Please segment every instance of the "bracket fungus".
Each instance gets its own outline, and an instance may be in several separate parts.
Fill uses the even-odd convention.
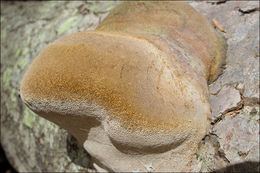
[[[35,59],[24,76],[21,87],[21,96],[26,105],[37,114],[59,125],[75,136],[78,140],[91,155],[97,168],[112,171],[184,171],[189,169],[190,162],[198,148],[198,144],[207,132],[211,112],[208,100],[208,82],[213,80],[217,77],[225,52],[223,40],[218,36],[209,22],[185,2],[124,2],[111,11],[108,17],[93,31],[86,31],[75,33],[62,37],[43,49]]]

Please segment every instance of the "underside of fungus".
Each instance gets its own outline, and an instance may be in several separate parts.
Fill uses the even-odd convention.
[[[62,37],[43,49],[30,66],[23,79],[21,87],[21,97],[28,107],[39,115],[57,124],[67,130],[80,141],[93,158],[97,168],[113,171],[149,171],[146,165],[150,165],[150,171],[184,171],[189,169],[190,162],[196,151],[200,141],[205,135],[209,126],[210,112],[210,106],[208,102],[208,83],[216,78],[223,60],[224,50],[224,44],[215,32],[213,28],[205,18],[184,2],[125,2],[116,7],[104,21],[99,25],[95,31],[84,31]]]

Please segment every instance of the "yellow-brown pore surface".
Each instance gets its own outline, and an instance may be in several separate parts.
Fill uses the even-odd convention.
[[[178,105],[171,105],[174,103],[168,103],[169,100],[163,101],[158,91],[160,87],[164,88],[166,86],[158,86],[158,74],[160,77],[160,69],[154,66],[147,75],[147,70],[152,60],[159,61],[162,55],[153,46],[142,40],[122,35],[96,33],[94,32],[80,32],[66,37],[55,42],[46,48],[40,53],[31,66],[24,77],[21,89],[22,97],[26,100],[39,100],[45,102],[70,102],[82,101],[89,103],[93,102],[105,108],[110,114],[115,116],[120,119],[123,126],[127,128],[145,128],[150,130],[157,129],[172,129],[177,126],[184,125],[186,121],[179,122],[178,116],[175,115],[174,109],[183,109],[182,106],[188,107],[186,114],[190,114],[193,110],[192,104]],[[170,93],[165,95],[178,100],[185,100],[182,93],[176,89],[176,92]],[[172,88],[172,84],[167,82],[166,88]],[[179,82],[178,86],[182,88],[186,86]]]

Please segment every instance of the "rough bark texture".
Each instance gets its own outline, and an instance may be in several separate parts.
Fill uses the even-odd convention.
[[[64,130],[31,112],[21,101],[19,97],[19,88],[21,79],[26,69],[33,59],[45,46],[61,36],[78,31],[93,30],[98,24],[118,2],[56,2],[47,1],[43,2],[1,2],[1,143],[12,165],[19,171],[30,172],[47,171],[70,172],[90,170],[90,158],[83,148],[78,145],[75,139]],[[223,72],[215,82],[210,85],[210,95],[212,114],[212,127],[210,132],[201,143],[197,156],[194,160],[196,166],[191,170],[202,171],[208,171],[228,169],[229,171],[246,170],[252,170],[259,171],[259,52],[259,2],[249,2],[245,1],[235,2],[224,1],[208,2],[190,2],[195,9],[205,15],[209,20],[216,19],[227,32],[221,34],[226,38],[228,46],[226,64],[223,68]]]

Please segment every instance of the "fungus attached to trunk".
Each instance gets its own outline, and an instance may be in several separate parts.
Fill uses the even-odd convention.
[[[213,28],[205,18],[184,2],[125,2],[115,8],[105,20],[99,25],[95,31],[86,31],[76,33],[60,38],[40,52],[33,62],[24,76],[21,87],[21,97],[28,107],[39,115],[59,125],[67,130],[81,142],[99,167],[112,171],[148,171],[146,165],[151,165],[152,171],[184,171],[188,169],[191,159],[196,151],[198,144],[206,133],[209,125],[210,111],[208,100],[208,89],[207,82],[215,79],[219,71],[220,66],[223,60],[224,48],[222,41],[216,34]]]

